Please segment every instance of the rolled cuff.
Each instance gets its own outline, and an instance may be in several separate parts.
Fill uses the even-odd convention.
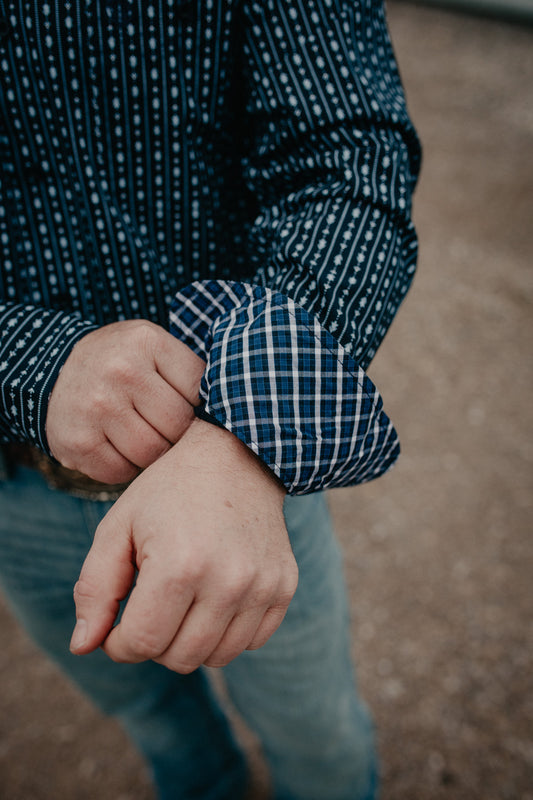
[[[2,441],[16,440],[29,442],[50,455],[46,435],[46,419],[49,398],[58,376],[67,358],[77,341],[97,326],[74,316],[33,306],[0,306],[1,351],[0,358],[0,437]]]
[[[383,408],[383,401],[376,387],[357,363],[335,339],[314,317],[288,297],[265,287],[228,281],[195,282],[177,294],[171,310],[171,332],[207,361],[201,387],[202,411],[235,435],[260,457],[277,476],[290,494],[306,494],[326,488],[354,485],[374,479],[389,469],[399,456],[398,435]]]

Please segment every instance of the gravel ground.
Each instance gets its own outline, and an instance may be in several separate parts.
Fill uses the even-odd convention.
[[[382,800],[533,800],[533,709],[531,615],[532,596],[531,505],[531,321],[533,234],[533,29],[395,2],[389,8],[389,19],[413,116],[425,145],[424,171],[415,211],[421,242],[420,268],[414,287],[371,370],[403,441],[403,459],[391,474],[368,486],[331,492],[331,502],[346,557],[360,685],[377,718],[383,764]],[[150,800],[154,797],[139,759],[114,723],[97,715],[35,650],[4,608],[0,609],[0,796],[12,800]]]

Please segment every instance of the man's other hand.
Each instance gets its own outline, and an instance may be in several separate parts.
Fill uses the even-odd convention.
[[[188,673],[202,664],[222,667],[244,650],[261,647],[280,625],[297,586],[297,568],[286,530],[283,512],[284,490],[259,461],[232,433],[196,419],[178,443],[134,481],[101,522],[75,589],[78,622],[70,648],[75,654],[85,654],[100,646],[115,661],[134,662],[152,659],[180,673]],[[121,600],[129,594],[138,569],[136,580],[118,625],[113,628]]]
[[[159,326],[145,320],[130,320],[111,324],[91,332],[81,339],[72,350],[57,380],[49,401],[46,425],[48,444],[53,455],[63,466],[80,471],[94,479],[111,484],[129,481],[169,449],[180,437],[194,418],[193,405],[198,403],[198,391],[205,364],[193,351]]]

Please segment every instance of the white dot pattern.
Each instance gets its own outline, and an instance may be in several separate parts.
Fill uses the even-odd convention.
[[[169,304],[176,291],[194,280],[225,279],[255,281],[290,296],[313,314],[365,366],[375,352],[410,283],[416,256],[416,241],[408,214],[419,158],[418,143],[408,117],[380,3],[369,0],[264,0],[258,3],[235,0],[49,0],[0,0],[0,13],[10,31],[0,42],[0,432],[3,439],[25,438],[46,449],[44,422],[48,394],[74,342],[91,328],[120,318],[145,317],[166,325]],[[37,307],[42,321],[38,336],[31,335],[29,306]]]
[[[228,101],[230,68],[226,65],[231,17],[225,5],[215,0],[203,3],[200,17],[192,3],[145,4],[144,0],[124,0],[116,3],[80,2],[14,2],[1,4],[13,27],[1,63],[3,135],[6,178],[1,200],[2,270],[2,296],[7,300],[30,301],[49,307],[79,311],[84,318],[101,324],[117,318],[146,317],[164,322],[176,287],[205,274],[228,274],[229,248],[238,207],[216,231],[227,242],[219,248],[210,206],[210,184],[226,184],[234,162],[225,170],[213,170],[208,163],[206,132],[222,127],[218,115]],[[218,160],[225,166],[226,155],[222,148]]]

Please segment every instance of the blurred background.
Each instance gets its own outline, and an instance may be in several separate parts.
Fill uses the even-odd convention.
[[[395,470],[374,484],[329,494],[344,552],[353,614],[354,648],[361,690],[374,712],[378,728],[383,774],[381,800],[533,800],[533,662],[532,451],[533,71],[533,0],[471,0],[468,14],[457,3],[416,5],[390,0],[389,21],[411,112],[424,146],[424,165],[414,211],[420,239],[419,271],[412,289],[371,370],[402,440],[403,456]],[[152,800],[153,795],[140,760],[114,723],[99,716],[36,650],[0,603],[0,797],[12,800]],[[259,765],[257,798],[263,797]]]

